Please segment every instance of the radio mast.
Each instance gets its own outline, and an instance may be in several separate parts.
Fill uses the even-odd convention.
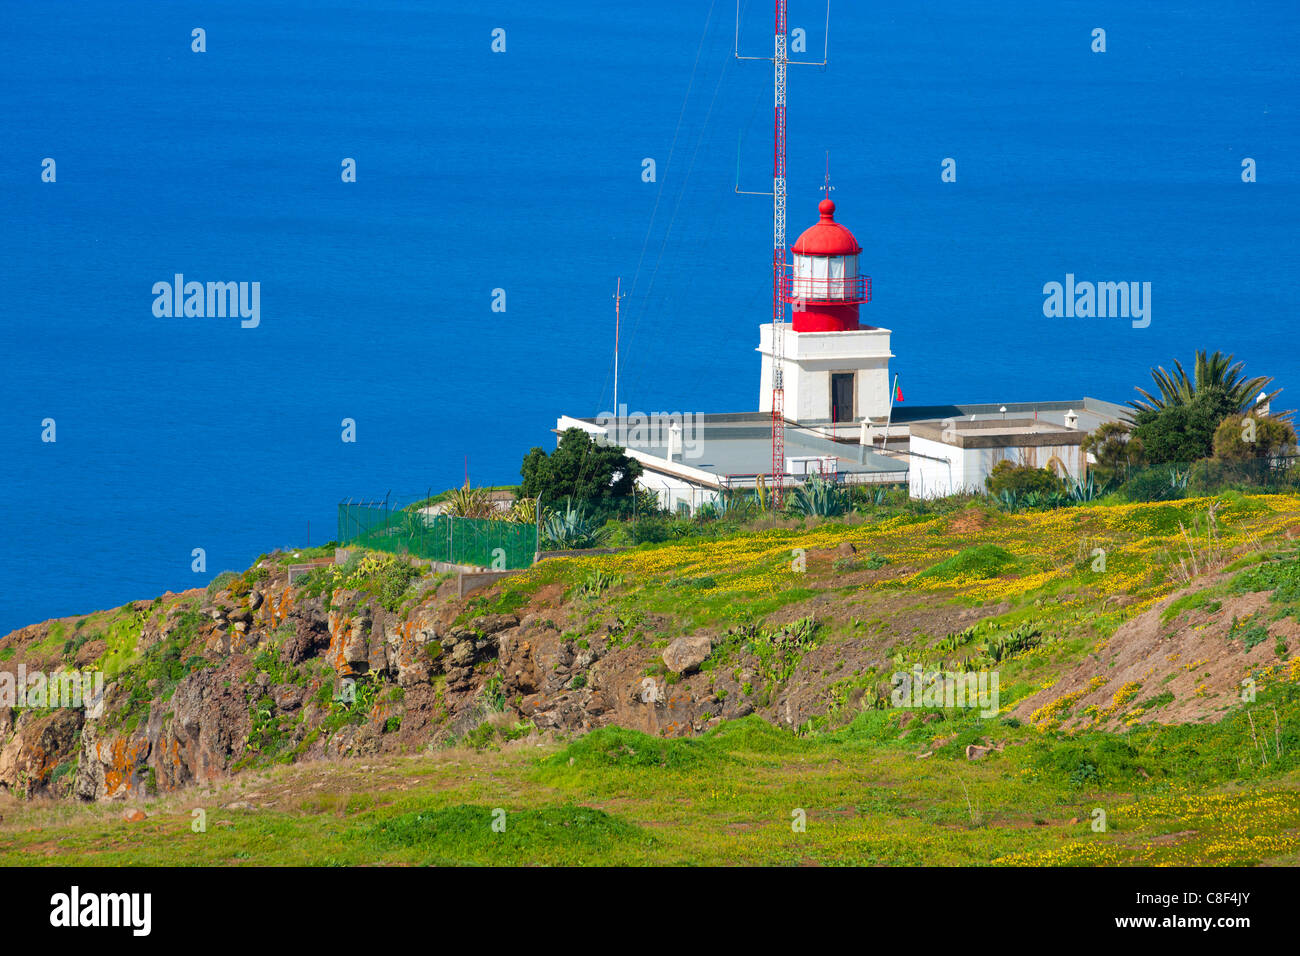
[[[785,330],[785,301],[781,292],[786,262],[786,203],[787,197],[786,162],[786,106],[787,66],[791,63],[787,56],[788,23],[787,18],[787,0],[775,0],[774,50],[772,58],[774,70],[773,181],[771,194],[773,201],[772,317],[772,388],[771,413],[772,500],[775,506],[780,507],[784,493],[784,409],[783,362]],[[793,61],[795,65],[826,65],[829,34],[829,0],[827,0],[825,47],[823,61]],[[739,59],[768,59],[764,57],[740,56],[738,50],[739,20],[739,4],[738,0],[735,56]],[[736,192],[743,193],[737,182]]]

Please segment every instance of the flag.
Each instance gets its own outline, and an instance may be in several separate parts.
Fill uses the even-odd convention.
[[[903,394],[898,384],[898,376],[895,374],[893,393],[894,391],[893,400],[900,403],[904,401]]]

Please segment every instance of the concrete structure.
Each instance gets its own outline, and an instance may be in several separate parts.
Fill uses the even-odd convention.
[[[1123,420],[1125,407],[1088,397],[1060,402],[918,406],[895,405],[887,436],[884,425],[837,427],[827,423],[803,425],[787,422],[785,472],[796,485],[815,473],[844,484],[907,484],[910,495],[927,498],[966,491],[985,492],[984,480],[1000,460],[1051,468],[1063,477],[1085,479],[1088,461],[1080,446],[1084,437],[1105,422]],[[645,468],[638,485],[657,493],[664,508],[691,512],[730,489],[752,489],[770,472],[770,418],[762,413],[576,417],[564,416],[556,421],[556,434],[574,426],[622,447]]]
[[[644,471],[638,485],[658,493],[662,507],[677,511],[692,511],[730,489],[755,489],[760,477],[770,474],[770,416],[761,413],[650,416],[647,420],[560,417],[555,426],[557,435],[572,426],[625,448],[627,455],[642,464]],[[857,431],[850,429],[852,441],[835,441],[815,430],[800,428],[789,422],[786,433],[786,471],[802,482],[810,473],[821,473],[842,483],[903,484],[907,479],[908,463],[905,457],[882,454],[857,442]]]
[[[786,325],[783,356],[786,419],[798,423],[838,423],[842,426],[866,420],[881,424],[887,420],[890,409],[889,360],[894,357],[890,349],[890,330],[873,328],[848,331],[800,332]],[[772,327],[771,323],[760,326],[760,410],[771,413]]]
[[[949,420],[942,422],[915,423],[910,426],[909,458],[909,495],[920,498],[940,497],[963,492],[986,492],[985,480],[998,463],[1005,460],[1017,465],[1050,469],[1062,479],[1083,479],[1087,466],[1081,444],[1086,432],[1045,421],[1031,419]]]
[[[870,279],[857,271],[861,248],[850,231],[834,220],[835,205],[828,197],[819,204],[820,221],[806,230],[791,248],[793,264],[782,285],[782,298],[791,304],[791,324],[783,327],[783,340],[774,343],[772,322],[760,326],[760,410],[771,413],[775,346],[781,345],[785,419],[797,423],[834,423],[844,425],[864,420],[886,422],[890,407],[890,330],[860,325],[859,306],[870,300]]]

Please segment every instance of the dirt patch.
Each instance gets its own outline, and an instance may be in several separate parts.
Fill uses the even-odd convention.
[[[988,513],[980,509],[968,509],[953,517],[948,524],[948,532],[965,533],[976,532],[986,528],[992,523],[993,519]]]
[[[1223,575],[1198,581],[1195,587],[1181,591],[1121,625],[1113,636],[1052,686],[1022,700],[1012,712],[1020,719],[1059,720],[1065,728],[1096,726],[1114,729],[1129,723],[1192,723],[1218,720],[1239,703],[1244,679],[1279,661],[1274,647],[1279,637],[1292,649],[1300,645],[1300,623],[1291,618],[1270,620],[1274,608],[1267,592],[1227,595],[1200,608],[1185,610],[1166,622],[1161,615],[1174,599],[1225,580]],[[1268,634],[1248,649],[1243,636],[1253,628],[1256,636]]]

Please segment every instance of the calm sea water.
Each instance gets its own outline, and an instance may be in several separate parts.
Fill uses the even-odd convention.
[[[733,4],[502,1],[489,14],[442,2],[230,2],[217,5],[142,4],[10,5],[0,32],[0,308],[0,492],[0,630],[193,586],[276,547],[333,537],[335,502],[349,496],[417,495],[461,481],[512,482],[529,446],[549,445],[558,413],[593,414],[611,406],[612,286],[625,279],[620,399],[643,411],[741,411],[757,407],[757,324],[768,319],[769,201],[732,192],[770,185],[770,66],[732,59]],[[1294,3],[1038,3],[1016,0],[980,5],[835,3],[828,69],[790,69],[790,239],[814,220],[828,150],[840,219],[857,233],[875,289],[867,320],[894,330],[895,366],[909,404],[1130,396],[1150,365],[1220,347],[1296,389],[1297,81],[1300,15]],[[1152,325],[1139,330],[1123,319],[1044,319],[1042,286],[1070,272],[1082,279],[1152,282]],[[261,326],[244,330],[235,319],[155,318],[151,287],[178,272],[198,281],[260,281]],[[747,3],[741,52],[770,51],[768,3]],[[824,6],[796,3],[790,19],[820,54]],[[957,183],[940,183],[942,158],[957,159]],[[1257,160],[1259,182],[1240,182],[1242,158]],[[356,159],[358,182],[340,182],[342,158]],[[39,181],[43,157],[56,159],[57,183]],[[207,53],[190,52],[192,28],[206,29]],[[1090,52],[1092,28],[1107,30],[1107,52]],[[207,574],[190,571],[195,547],[207,549]],[[342,419],[357,421],[357,443],[340,441]],[[44,418],[56,420],[57,443],[40,442]],[[642,182],[643,158],[655,159],[657,182]],[[506,30],[506,53],[489,49],[496,27]],[[493,289],[506,290],[506,312],[491,311]]]

